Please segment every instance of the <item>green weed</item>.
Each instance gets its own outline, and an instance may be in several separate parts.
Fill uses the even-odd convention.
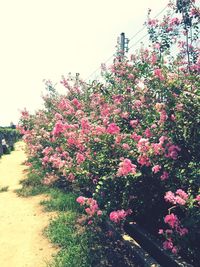
[[[16,191],[14,192],[16,192],[18,196],[22,197],[26,197],[35,196],[41,194],[47,193],[49,189],[46,187],[42,185],[34,187],[32,186],[23,186],[22,188],[14,190]]]
[[[0,193],[5,192],[7,192],[9,187],[7,186],[3,187],[0,187]]]
[[[41,201],[41,204],[44,205],[46,211],[67,211],[72,210],[77,211],[75,210],[80,210],[80,205],[77,204],[76,200],[77,196],[76,196],[72,193],[65,193],[58,189],[53,189],[53,188],[49,191],[51,198],[48,200]]]
[[[76,227],[77,213],[71,211],[66,213],[62,213],[58,218],[52,221],[48,227],[45,232],[46,236],[55,244],[62,248],[60,252],[56,256],[53,262],[47,266],[54,267],[91,267],[90,261],[88,256],[88,252],[87,237],[84,231],[78,231]]]

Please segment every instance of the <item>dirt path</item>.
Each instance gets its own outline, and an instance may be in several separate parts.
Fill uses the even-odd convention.
[[[5,155],[0,160],[0,187],[5,186],[9,186],[8,191],[0,193],[0,267],[44,267],[51,258],[52,254],[57,251],[42,234],[43,229],[48,225],[48,222],[51,216],[49,213],[44,213],[39,203],[43,197],[41,196],[26,198],[21,198],[16,195],[13,190],[20,187],[19,182],[21,179],[25,178],[23,171],[25,167],[22,165],[26,158],[25,154],[22,149],[23,145],[22,141],[16,144],[16,149],[9,155]]]

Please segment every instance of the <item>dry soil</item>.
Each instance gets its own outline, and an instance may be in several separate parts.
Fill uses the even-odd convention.
[[[0,267],[43,267],[52,259],[52,255],[56,253],[57,249],[42,235],[43,231],[52,216],[50,213],[45,213],[39,203],[45,196],[40,196],[25,198],[18,197],[14,191],[15,189],[20,188],[19,181],[26,178],[24,171],[25,167],[23,163],[26,159],[26,156],[23,148],[24,146],[23,142],[18,142],[15,147],[15,150],[9,155],[4,155],[0,160],[0,187],[7,186],[9,187],[7,192],[1,192],[0,195]]]

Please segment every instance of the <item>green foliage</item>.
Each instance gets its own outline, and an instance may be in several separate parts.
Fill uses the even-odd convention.
[[[55,258],[54,263],[50,266],[59,267],[76,267],[78,266],[87,267],[91,266],[89,262],[88,255],[88,251],[87,238],[84,233],[78,231],[76,227],[77,213],[71,212],[64,213],[50,223],[49,227],[47,228],[45,232],[48,238],[54,243],[62,248],[62,249]]]

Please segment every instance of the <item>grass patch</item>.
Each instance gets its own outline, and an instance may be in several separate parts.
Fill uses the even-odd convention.
[[[68,213],[63,213],[56,219],[52,221],[48,227],[45,232],[46,236],[55,244],[62,248],[55,258],[53,262],[47,266],[54,267],[91,267],[90,257],[89,256],[88,241],[87,236],[84,231],[78,231],[76,227],[76,222],[78,215],[76,212],[69,211]]]
[[[48,193],[48,188],[42,185],[40,186],[35,186],[37,187],[29,186],[23,186],[22,188],[14,190],[16,191],[14,192],[16,192],[18,196],[22,197],[26,197],[35,196],[41,194]]]
[[[70,211],[68,210],[74,211],[78,211],[80,210],[80,206],[76,201],[77,196],[76,196],[72,193],[69,192],[69,193],[62,192],[62,191],[58,189],[53,188],[49,190],[49,193],[51,197],[49,200],[45,200],[41,201],[41,203],[45,208],[46,211]]]
[[[41,201],[41,203],[46,211],[58,211],[58,217],[50,222],[49,226],[45,229],[44,233],[49,239],[53,243],[60,247],[60,251],[54,256],[52,263],[47,263],[47,267],[124,267],[137,266],[135,265],[129,265],[125,264],[124,256],[126,257],[125,249],[114,240],[105,235],[104,230],[102,231],[100,227],[95,228],[93,226],[89,228],[81,225],[84,220],[81,210],[83,209],[76,201],[77,195],[66,190],[69,185],[62,187],[59,183],[55,184],[50,187],[42,184],[44,174],[39,163],[32,160],[32,165],[27,176],[27,179],[21,181],[22,188],[16,190],[17,194],[24,197],[33,196],[44,193],[48,195],[50,199]],[[55,186],[60,186],[59,188]]]
[[[7,192],[9,187],[7,186],[3,186],[5,187],[0,187],[0,193],[5,192]]]
[[[18,196],[24,197],[35,196],[41,194],[47,193],[49,191],[49,187],[42,184],[43,173],[39,171],[39,169],[37,165],[32,168],[30,168],[26,179],[21,180],[20,183],[22,186],[22,188],[15,190]],[[33,168],[36,167],[36,169]]]

